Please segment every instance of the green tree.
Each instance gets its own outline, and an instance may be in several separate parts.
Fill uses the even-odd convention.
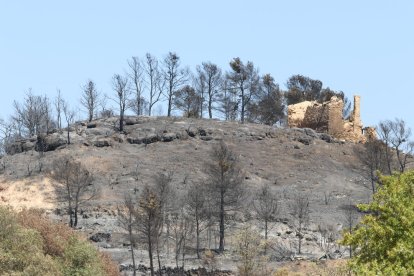
[[[355,273],[367,275],[414,275],[414,206],[413,202],[414,196],[414,171],[410,171],[402,174],[395,174],[391,176],[381,176],[379,181],[383,184],[378,190],[370,204],[362,204],[358,206],[362,211],[369,213],[361,221],[352,232],[345,233],[342,243],[353,247],[358,248],[350,262],[350,266]]]

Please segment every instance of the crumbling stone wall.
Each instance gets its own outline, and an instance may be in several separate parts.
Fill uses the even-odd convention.
[[[354,96],[354,108],[349,120],[344,120],[343,115],[343,110],[344,104],[342,99],[334,96],[329,102],[319,103],[315,101],[308,101],[288,106],[288,123],[289,127],[311,128],[319,132],[327,133],[336,138],[354,142],[365,142],[368,137],[364,135],[363,128],[360,116],[360,96]],[[370,135],[372,135],[372,130],[370,129]]]

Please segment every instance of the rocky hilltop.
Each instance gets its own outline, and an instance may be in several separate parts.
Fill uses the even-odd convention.
[[[82,217],[79,222],[79,230],[104,250],[110,252],[125,270],[131,263],[125,230],[121,228],[117,218],[117,208],[122,205],[125,194],[138,194],[143,185],[153,183],[155,174],[163,172],[173,172],[173,186],[178,195],[187,192],[189,183],[200,181],[206,177],[204,168],[214,144],[223,139],[236,154],[244,175],[244,183],[249,195],[253,195],[263,184],[269,184],[278,197],[281,209],[269,235],[279,246],[270,253],[272,264],[277,266],[278,262],[296,258],[318,259],[326,256],[320,245],[320,229],[330,227],[338,236],[346,221],[345,209],[350,205],[368,201],[371,195],[364,167],[357,155],[363,150],[362,145],[338,140],[325,133],[318,133],[311,129],[292,128],[288,129],[252,124],[244,124],[214,120],[158,117],[126,117],[124,133],[117,132],[118,118],[114,117],[87,122],[78,122],[67,129],[16,142],[8,147],[8,154],[0,160],[0,203],[17,207],[30,207],[43,208],[55,220],[67,222],[64,205],[56,200],[54,182],[47,176],[55,159],[67,154],[82,163],[94,176],[94,183],[100,187],[100,195],[81,209]],[[310,201],[310,222],[306,227],[303,252],[300,257],[296,254],[294,220],[291,214],[291,203],[297,193],[307,194]],[[225,270],[235,270],[237,259],[232,251],[233,233],[245,223],[259,224],[252,217],[253,209],[247,198],[243,208],[234,216],[231,229],[226,233],[229,254],[217,256],[218,267]],[[339,258],[346,257],[346,249],[336,246],[331,257]],[[162,256],[163,265],[171,266],[175,264],[172,255],[164,252]],[[147,265],[145,248],[138,245],[140,265]],[[189,253],[188,266],[197,267],[202,264]],[[212,241],[202,240],[202,248],[215,247],[214,237]],[[68,145],[68,132],[70,140]]]

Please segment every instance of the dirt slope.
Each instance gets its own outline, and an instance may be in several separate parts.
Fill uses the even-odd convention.
[[[123,245],[124,237],[116,219],[116,208],[120,205],[125,194],[140,190],[144,183],[152,183],[154,175],[163,171],[174,171],[173,182],[178,193],[184,193],[191,181],[197,181],[205,177],[204,166],[213,145],[222,139],[236,152],[245,175],[245,183],[251,195],[262,184],[268,183],[279,196],[282,209],[279,221],[270,235],[290,245],[296,238],[291,230],[292,218],[289,211],[293,196],[299,191],[307,194],[310,198],[311,216],[311,223],[308,228],[309,236],[305,245],[305,251],[315,258],[321,254],[316,245],[317,241],[312,234],[316,233],[318,225],[332,224],[338,231],[343,227],[344,219],[343,207],[350,202],[354,204],[368,201],[371,195],[362,165],[355,153],[361,149],[361,145],[336,141],[327,135],[316,133],[309,129],[283,129],[261,125],[193,119],[156,117],[132,117],[127,119],[126,133],[120,134],[115,131],[116,118],[102,119],[89,124],[82,122],[76,124],[71,130],[72,145],[66,145],[65,132],[48,135],[49,150],[42,155],[36,151],[36,140],[22,141],[15,145],[16,154],[4,157],[0,161],[3,169],[0,178],[0,204],[7,204],[17,208],[26,207],[40,207],[61,215],[64,206],[55,200],[53,181],[48,180],[47,173],[55,159],[64,155],[70,155],[83,163],[95,175],[95,183],[101,187],[101,196],[83,208],[83,217],[80,221],[80,228],[87,236],[97,232],[111,233],[111,240],[98,244],[110,251],[120,263],[129,263],[127,248]],[[230,261],[222,263],[223,268],[234,268]],[[55,215],[56,219],[65,221],[65,216]],[[247,202],[246,209],[252,211]]]

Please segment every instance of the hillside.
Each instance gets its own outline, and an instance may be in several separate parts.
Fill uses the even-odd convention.
[[[107,234],[95,244],[108,252],[124,267],[131,263],[125,229],[121,228],[117,219],[117,208],[123,204],[125,194],[139,194],[144,184],[153,184],[155,175],[164,172],[173,172],[173,186],[178,194],[184,194],[191,183],[205,179],[205,162],[209,160],[212,147],[222,140],[236,153],[245,178],[244,183],[249,195],[235,217],[233,225],[225,235],[229,254],[218,256],[218,267],[225,270],[235,270],[237,258],[232,253],[233,233],[244,223],[259,224],[247,218],[254,212],[249,200],[262,184],[269,184],[278,195],[281,211],[270,236],[278,246],[271,253],[272,266],[278,266],[277,262],[299,257],[295,254],[296,240],[291,213],[291,202],[298,193],[307,194],[310,202],[310,222],[306,228],[302,258],[318,259],[325,254],[318,245],[320,238],[318,226],[332,228],[337,235],[346,223],[345,206],[369,201],[371,194],[365,172],[357,153],[363,149],[361,145],[336,140],[325,134],[319,134],[310,129],[286,129],[253,124],[244,124],[214,120],[156,117],[129,117],[126,121],[125,133],[119,134],[115,130],[117,118],[100,119],[91,123],[79,122],[70,128],[70,145],[66,144],[66,130],[35,139],[18,142],[11,146],[13,155],[4,156],[0,161],[0,203],[18,208],[31,207],[46,209],[52,218],[67,223],[64,205],[56,200],[54,181],[49,178],[48,172],[57,158],[68,155],[81,162],[95,176],[94,183],[100,187],[99,197],[90,201],[81,211],[82,216],[78,225],[79,231],[90,237],[96,233]],[[168,248],[162,255],[162,263],[168,266],[175,266],[174,259]],[[145,247],[138,245],[137,261],[148,266]],[[194,254],[189,253],[187,267],[197,267],[202,264],[194,258]],[[337,247],[332,251],[336,257],[347,257],[345,248]],[[34,149],[40,149],[39,140],[43,142],[45,152],[41,154]],[[205,236],[201,247],[209,247]],[[214,240],[209,243],[215,249]]]

